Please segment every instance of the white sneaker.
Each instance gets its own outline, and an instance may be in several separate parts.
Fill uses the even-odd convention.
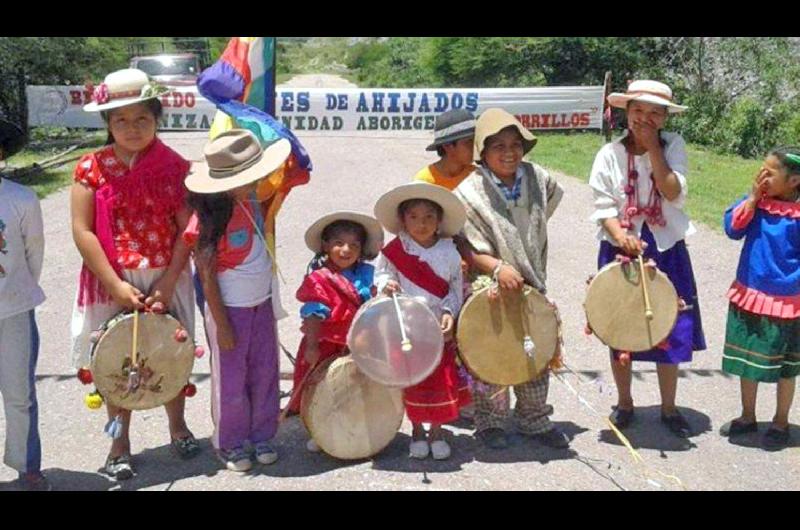
[[[451,455],[451,449],[449,445],[446,441],[442,440],[437,440],[431,443],[431,449],[432,455],[435,460],[443,460],[448,459]]]
[[[260,464],[267,465],[275,463],[278,459],[278,455],[276,451],[272,448],[270,444],[266,442],[262,442],[255,445],[255,455],[256,459]]]
[[[423,440],[418,441],[412,441],[409,447],[409,457],[417,459],[426,459],[430,452],[430,447],[427,441]]]
[[[246,472],[251,469],[253,464],[248,454],[241,448],[237,448],[230,450],[219,450],[217,453],[218,458],[225,464],[227,469],[236,472]]]
[[[315,453],[317,453],[321,451],[321,449],[318,444],[317,444],[313,438],[312,438],[307,441],[306,445],[306,449],[310,452]]]

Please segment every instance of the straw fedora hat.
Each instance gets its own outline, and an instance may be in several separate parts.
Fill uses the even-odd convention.
[[[489,137],[499,132],[508,127],[515,127],[523,138],[523,150],[525,155],[534,147],[537,142],[537,138],[516,119],[513,115],[502,109],[498,108],[489,108],[480,115],[476,123],[474,151],[474,160],[481,161],[481,154],[485,146],[485,140]]]
[[[453,109],[437,116],[435,120],[434,135],[434,142],[425,148],[428,151],[436,151],[437,147],[455,142],[460,139],[468,138],[474,136],[475,132],[475,118],[472,113],[464,109]]]
[[[93,95],[93,101],[83,107],[85,112],[99,112],[134,104],[156,98],[169,91],[166,87],[150,80],[146,73],[137,69],[123,69],[111,73],[106,76],[103,83],[94,88]]]
[[[314,222],[307,230],[305,234],[305,241],[308,248],[316,253],[322,252],[322,234],[326,227],[337,221],[349,221],[362,225],[366,231],[367,235],[367,240],[362,252],[362,256],[366,259],[373,259],[378,255],[383,245],[383,229],[380,224],[374,217],[354,211],[336,211],[323,216]]]
[[[629,101],[634,100],[667,107],[669,113],[681,113],[689,108],[673,102],[673,96],[671,88],[667,85],[658,81],[646,80],[637,80],[630,83],[625,93],[611,93],[608,97],[608,103],[613,107],[625,109]]]
[[[374,210],[375,216],[389,233],[397,234],[403,227],[399,217],[398,208],[402,202],[412,199],[425,199],[436,203],[443,209],[443,218],[439,226],[439,234],[443,237],[451,237],[461,230],[466,220],[466,211],[460,200],[451,192],[444,187],[424,182],[414,182],[398,186],[382,195],[375,204]]]
[[[232,129],[221,134],[206,144],[203,151],[205,162],[195,162],[185,180],[186,187],[192,192],[204,194],[218,193],[234,189],[259,180],[281,167],[291,152],[291,146],[288,140],[282,138],[263,149],[255,135],[251,131],[244,129]]]

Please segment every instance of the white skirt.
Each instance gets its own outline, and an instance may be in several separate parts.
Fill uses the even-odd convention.
[[[102,327],[104,323],[123,311],[123,307],[112,301],[108,303],[97,303],[81,307],[77,305],[77,295],[73,311],[71,323],[72,346],[71,353],[73,366],[77,369],[90,366],[90,336],[92,332]],[[172,301],[169,305],[169,312],[181,322],[193,339],[195,330],[194,288],[188,264],[178,277]],[[146,294],[163,274],[167,268],[153,268],[149,269],[123,269],[123,279]]]

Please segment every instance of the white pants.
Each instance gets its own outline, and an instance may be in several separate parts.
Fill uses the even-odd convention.
[[[6,433],[4,463],[21,473],[28,472],[39,472],[41,464],[41,445],[38,428],[38,406],[35,385],[35,373],[39,347],[39,337],[33,309],[4,319],[0,319],[0,390],[3,400],[6,424]]]
[[[121,312],[123,308],[114,302],[93,304],[82,307],[77,306],[77,295],[71,323],[72,347],[72,364],[77,369],[89,366],[91,360],[89,354],[91,333],[99,328],[107,321]],[[190,336],[194,338],[195,327],[194,296],[194,288],[188,264],[179,276],[175,288],[173,297],[169,305],[169,311],[183,324]],[[150,269],[127,269],[123,271],[124,280],[147,294],[166,269],[161,267]]]

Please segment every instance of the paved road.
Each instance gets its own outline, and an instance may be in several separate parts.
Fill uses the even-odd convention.
[[[196,362],[193,378],[200,392],[186,404],[189,424],[201,441],[206,452],[190,463],[179,462],[169,451],[166,417],[162,409],[135,414],[132,438],[138,477],[119,485],[96,473],[104,461],[109,441],[102,432],[105,414],[86,409],[82,401],[87,388],[78,384],[69,366],[69,322],[80,262],[69,233],[68,192],[59,192],[43,200],[47,254],[42,283],[49,297],[38,312],[42,338],[38,383],[44,466],[57,488],[83,490],[130,489],[204,490],[297,489],[449,489],[659,489],[644,480],[630,456],[605,427],[602,419],[586,409],[559,380],[551,379],[550,401],[555,407],[554,420],[574,438],[571,451],[552,451],[515,435],[511,449],[499,452],[487,452],[473,438],[467,425],[449,427],[455,452],[448,462],[411,462],[406,455],[411,425],[405,422],[395,441],[374,460],[340,463],[320,454],[305,453],[306,433],[296,417],[283,425],[276,439],[281,461],[243,476],[225,471],[212,456],[210,442],[208,359]],[[702,226],[689,243],[696,270],[709,349],[682,370],[679,385],[679,405],[697,433],[688,443],[672,438],[658,422],[658,387],[652,365],[637,365],[634,386],[638,422],[628,432],[630,440],[653,470],[677,475],[688,489],[800,489],[800,428],[792,427],[796,446],[776,454],[758,450],[756,436],[734,446],[717,434],[718,427],[738,413],[738,381],[719,372],[726,303],[723,295],[735,271],[739,245]],[[292,297],[310,257],[301,237],[311,220],[328,211],[344,207],[370,212],[377,197],[385,190],[407,180],[433,157],[424,150],[428,137],[371,138],[361,137],[335,138],[300,136],[316,165],[310,185],[293,190],[279,217],[278,256],[286,278],[283,301],[292,316],[280,323],[281,341],[293,352],[299,342],[297,303]],[[587,278],[594,270],[596,248],[593,225],[587,221],[592,198],[587,186],[575,178],[560,175],[559,179],[566,189],[565,199],[550,224],[549,288],[563,315],[568,365],[587,378],[605,383],[580,385],[572,375],[565,378],[605,416],[614,400],[607,357],[598,341],[583,334],[584,319],[581,308]],[[205,133],[162,134],[163,138],[189,158],[199,158]],[[771,419],[774,403],[774,386],[764,388],[758,410],[762,422]],[[4,466],[0,470],[0,490],[15,474]],[[665,490],[678,487],[655,473]],[[791,421],[799,423],[796,406]],[[284,357],[282,370],[292,369]]]

